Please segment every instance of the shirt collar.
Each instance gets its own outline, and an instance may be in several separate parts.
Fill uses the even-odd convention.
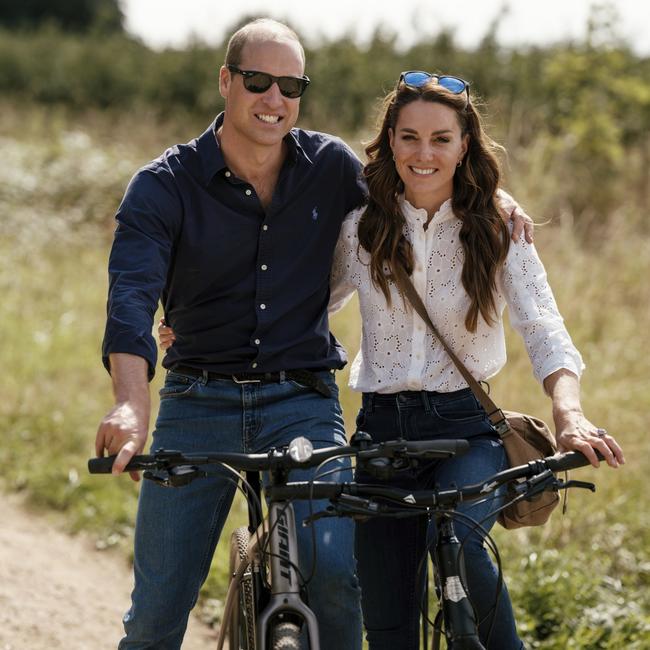
[[[216,137],[216,133],[223,123],[224,113],[222,111],[215,119],[206,131],[198,138],[196,148],[201,161],[202,181],[204,185],[209,184],[216,174],[227,168],[221,147]],[[301,145],[297,136],[298,130],[293,128],[284,138],[288,151],[288,163],[295,166],[301,159],[310,165],[314,164]]]
[[[415,208],[405,197],[402,193],[398,198],[398,203],[407,222],[412,225],[417,224],[421,226],[426,222],[428,217],[427,212],[424,208]],[[433,216],[428,225],[439,223],[455,217],[452,207],[452,199],[450,198],[443,202],[438,210]]]
[[[227,167],[223,155],[221,148],[216,138],[216,132],[223,122],[223,111],[215,119],[208,128],[197,140],[196,148],[201,164],[201,180],[203,185],[207,186],[216,174]]]

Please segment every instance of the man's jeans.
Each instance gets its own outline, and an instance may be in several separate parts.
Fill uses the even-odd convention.
[[[142,483],[135,535],[135,587],[132,594],[132,606],[123,619],[126,635],[118,648],[168,650],[180,648],[190,611],[196,602],[199,589],[207,575],[215,548],[231,505],[235,490],[230,473],[223,469],[219,475],[201,479],[181,488],[163,488],[149,481]],[[213,451],[262,452],[272,447],[284,445],[297,436],[306,436],[317,447],[346,444],[337,388],[332,373],[324,371],[316,374],[332,389],[333,398],[327,398],[290,380],[280,383],[237,383],[227,380],[208,380],[169,372],[161,396],[161,404],[152,446],[191,452]],[[325,518],[314,523],[317,543],[316,571],[308,587],[309,605],[317,616],[322,650],[361,650],[360,594],[355,572],[353,549],[354,525],[349,519]],[[312,527],[302,527],[300,523],[309,513],[309,502],[295,501],[301,572],[309,576],[312,566]],[[349,463],[340,462],[345,469],[328,480],[350,480]],[[292,471],[291,479],[302,480],[310,476],[314,470]]]
[[[507,467],[505,452],[485,413],[470,391],[466,389],[449,393],[406,392],[390,395],[364,394],[363,406],[357,421],[358,427],[370,434],[376,443],[400,437],[412,440],[467,437],[471,446],[469,452],[456,458],[423,463],[418,470],[404,472],[387,482],[397,487],[415,490],[479,483],[487,477]],[[377,518],[357,524],[356,550],[362,590],[363,613],[370,650],[417,650],[419,613],[424,588],[423,557],[432,546],[436,535],[435,525],[423,516],[403,519]],[[488,648],[492,650],[513,650],[523,647],[516,634],[514,618],[507,590],[503,584],[496,613],[493,608],[497,591],[497,573],[483,545],[483,537],[463,520],[455,521],[456,536],[462,541],[466,539],[463,549],[466,564],[469,594],[478,616],[481,640],[485,645],[489,627],[493,621]],[[470,502],[460,504],[458,511],[473,517],[488,531],[495,522],[496,516],[484,518],[502,503],[502,497],[476,505]],[[356,480],[377,483],[382,481],[358,472]]]

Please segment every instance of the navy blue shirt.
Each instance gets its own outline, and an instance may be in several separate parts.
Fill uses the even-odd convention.
[[[340,368],[346,363],[345,352],[330,333],[327,312],[330,267],[340,227],[345,214],[365,201],[365,190],[360,161],[343,141],[325,134],[294,129],[284,138],[289,150],[266,212],[251,185],[239,179],[227,168],[215,134],[224,119],[222,113],[202,136],[185,145],[176,145],[134,174],[116,215],[117,225],[109,262],[109,292],[102,360],[107,368],[109,353],[129,353],[146,358],[152,378],[158,354],[152,331],[154,314],[161,298],[167,322],[174,330],[177,339],[162,361],[166,368],[181,364],[218,372],[261,372],[307,368]]]

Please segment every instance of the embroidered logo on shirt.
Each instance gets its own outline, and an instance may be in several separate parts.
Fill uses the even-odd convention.
[[[314,207],[312,211],[312,218],[313,220],[317,220],[319,215],[318,216],[318,212],[317,207]]]

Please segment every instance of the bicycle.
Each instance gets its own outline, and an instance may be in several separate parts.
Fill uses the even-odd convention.
[[[595,490],[594,484],[558,479],[556,473],[589,464],[586,458],[577,451],[545,458],[499,472],[479,484],[441,490],[409,491],[377,485],[318,481],[288,482],[291,469],[321,466],[332,460],[348,456],[379,478],[388,477],[395,468],[429,459],[447,458],[468,450],[467,440],[392,441],[372,445],[367,434],[356,432],[349,445],[315,450],[306,438],[297,438],[286,447],[259,454],[225,453],[185,454],[175,451],[159,450],[150,455],[134,456],[126,470],[145,470],[143,477],[169,487],[180,487],[211,472],[199,469],[206,465],[223,464],[239,477],[238,472],[248,472],[241,485],[249,504],[249,526],[236,529],[231,538],[230,564],[231,574],[216,650],[222,650],[227,637],[230,650],[280,650],[299,648],[301,631],[304,626],[311,650],[320,650],[317,621],[306,602],[303,588],[305,581],[299,570],[295,520],[292,503],[295,499],[329,499],[330,504],[325,511],[312,513],[306,524],[325,516],[346,516],[356,518],[375,516],[411,516],[425,513],[436,518],[439,532],[435,547],[436,590],[440,603],[440,616],[435,620],[434,647],[443,632],[450,650],[484,649],[478,637],[476,616],[465,587],[462,547],[454,532],[455,507],[459,502],[491,497],[500,486],[512,486],[517,499],[532,498],[543,490],[581,487]],[[90,473],[109,473],[114,457],[89,459]],[[269,482],[264,490],[268,503],[267,517],[263,519],[260,498],[259,472],[269,472]]]

